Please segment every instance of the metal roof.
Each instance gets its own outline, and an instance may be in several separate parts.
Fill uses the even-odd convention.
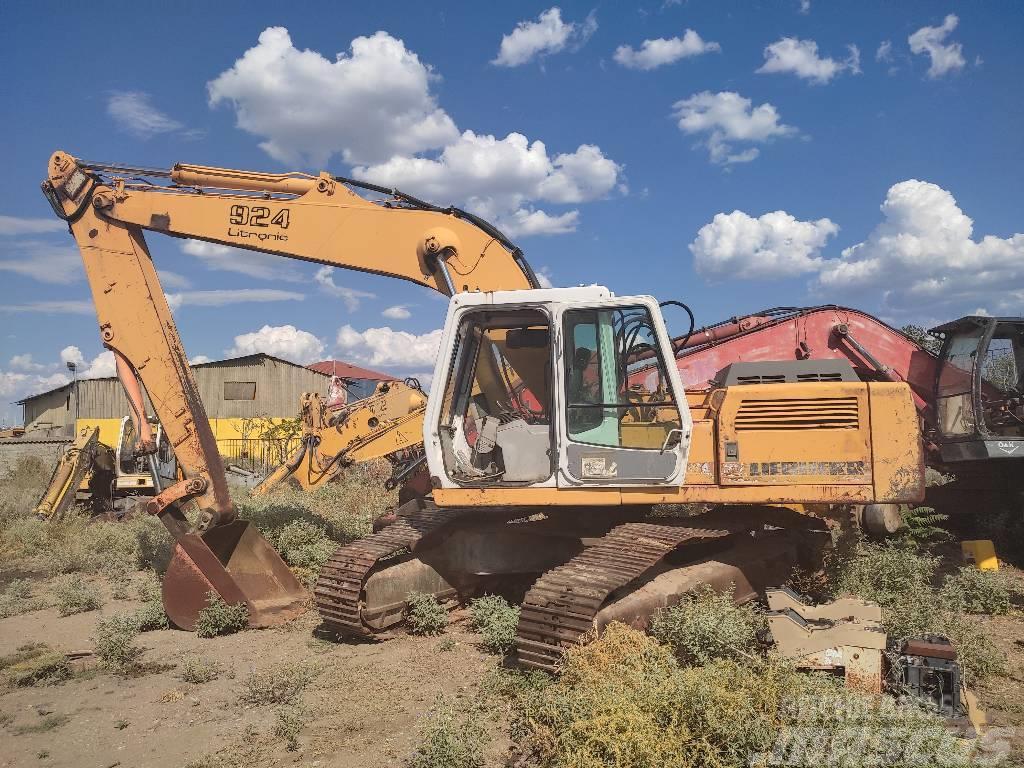
[[[311,370],[328,375],[352,379],[364,379],[378,381],[392,381],[397,379],[393,375],[378,372],[338,360],[326,360],[308,366]]]

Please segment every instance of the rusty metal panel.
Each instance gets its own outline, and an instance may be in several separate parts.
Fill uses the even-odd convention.
[[[816,382],[804,384],[762,384],[727,387],[718,412],[718,440],[719,482],[721,486],[870,485],[872,476],[868,385],[861,383],[833,383]]]
[[[870,383],[869,389],[873,443],[873,454],[875,501],[887,503],[917,503],[924,499],[924,460],[919,418],[906,383]]]

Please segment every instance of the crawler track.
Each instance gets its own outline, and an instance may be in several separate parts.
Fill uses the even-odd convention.
[[[614,528],[596,543],[568,562],[544,573],[528,592],[522,605],[516,641],[520,663],[524,666],[554,672],[566,648],[578,642],[583,635],[593,628],[595,617],[610,594],[645,574],[668,554],[686,542],[726,537],[736,531],[728,529],[692,527],[692,521],[680,521],[680,524],[625,523]]]
[[[364,619],[362,595],[366,580],[380,561],[406,550],[411,550],[427,536],[438,532],[467,511],[458,509],[439,509],[430,502],[411,501],[399,509],[397,519],[381,531],[339,548],[322,569],[314,590],[315,602],[324,623],[329,629],[347,636],[370,637],[379,632]]]

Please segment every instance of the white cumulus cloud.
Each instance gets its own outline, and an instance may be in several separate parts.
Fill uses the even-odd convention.
[[[966,64],[961,43],[957,42],[945,43],[946,38],[957,28],[959,20],[955,14],[948,14],[941,25],[936,27],[926,26],[919,29],[908,37],[911,52],[920,55],[927,55],[930,60],[928,77],[937,78],[950,72],[963,69]]]
[[[638,51],[627,45],[622,45],[617,48],[613,56],[614,60],[622,66],[633,69],[648,70],[674,63],[684,58],[720,51],[722,47],[716,42],[703,40],[698,33],[691,29],[686,29],[681,37],[649,39],[644,41]]]
[[[544,143],[513,132],[502,138],[467,130],[460,132],[430,90],[438,76],[401,42],[384,32],[352,40],[350,52],[338,54],[333,62],[316,51],[296,49],[286,29],[277,27],[264,30],[257,45],[244,53],[233,66],[208,84],[211,105],[230,103],[235,109],[239,127],[263,139],[262,148],[280,162],[323,166],[335,152],[352,166],[351,175],[440,203],[457,203],[518,234],[555,234],[576,229],[577,211],[538,211],[537,202],[569,206],[603,197],[616,188],[625,191],[621,166],[605,156],[599,147],[583,143],[572,152],[549,154]],[[187,251],[205,259],[211,268],[240,270],[242,262],[223,246],[189,245]],[[567,45],[579,44],[593,27],[593,22],[564,23],[557,9],[550,9],[541,16],[570,28]],[[268,269],[253,259],[249,271]]]
[[[739,277],[748,279],[789,277],[819,270],[822,262],[820,251],[830,237],[838,233],[839,227],[827,218],[811,221],[801,221],[784,211],[773,211],[756,218],[737,210],[729,214],[720,213],[700,229],[696,238],[689,246],[698,273],[711,278],[730,278]]]
[[[492,63],[499,66],[514,67],[525,64],[537,57],[557,53],[569,46],[582,45],[596,31],[597,25],[593,12],[581,23],[562,21],[560,8],[553,7],[541,13],[535,21],[521,21],[511,33],[503,35],[498,54]]]
[[[339,352],[348,359],[367,366],[399,367],[409,369],[426,367],[431,368],[435,362],[443,331],[438,329],[422,334],[415,334],[403,331],[396,331],[388,327],[369,328],[364,331],[358,331],[350,325],[346,324],[339,329],[336,341]]]
[[[62,349],[60,353],[61,364],[74,363],[78,369],[77,374],[78,378],[90,379],[111,377],[116,375],[116,366],[113,353],[109,350],[105,350],[94,357],[91,361],[87,362],[78,346],[71,345]]]
[[[296,49],[286,28],[270,27],[260,34],[257,45],[249,49],[227,70],[207,84],[211,107],[225,102],[234,107],[238,128],[266,139],[260,145],[271,157],[289,165],[323,168],[336,152],[348,163],[381,162],[396,154],[410,154],[439,147],[458,137],[454,122],[437,104],[430,85],[437,75],[400,41],[382,30],[371,36],[358,37],[351,41],[350,51],[339,53],[331,60],[315,51]]]
[[[382,311],[382,315],[387,318],[401,320],[408,319],[411,317],[411,313],[406,305],[396,305],[388,307]]]
[[[816,290],[824,292],[878,292],[889,307],[903,307],[948,304],[976,306],[981,303],[996,302],[999,310],[1009,306],[1017,314],[1024,299],[1024,234],[1019,233],[1006,238],[987,235],[978,240],[974,239],[973,222],[961,209],[950,192],[932,183],[911,179],[891,186],[881,207],[882,220],[865,241],[844,250],[839,258],[825,260],[815,285]]]
[[[8,364],[10,368],[20,371],[28,372],[44,370],[47,366],[35,362],[31,353],[27,353],[19,355],[13,355]]]
[[[289,324],[280,326],[264,325],[260,330],[235,336],[233,346],[225,353],[230,357],[254,354],[261,352],[297,363],[308,364],[322,358],[325,345],[313,334]]]
[[[334,267],[326,266],[321,266],[314,275],[314,280],[325,293],[342,299],[348,311],[353,312],[359,309],[361,299],[368,299],[375,298],[375,294],[369,292],[361,291],[344,286],[336,284],[333,277]]]
[[[780,73],[790,73],[816,84],[825,84],[844,71],[848,71],[855,75],[860,73],[860,52],[856,45],[848,45],[849,56],[843,61],[819,56],[817,43],[813,40],[802,40],[792,37],[784,37],[764,48],[764,64],[756,71],[763,74]]]
[[[622,167],[608,158],[594,145],[581,145],[573,152],[550,156],[543,141],[530,142],[523,134],[511,133],[503,139],[465,131],[458,141],[446,147],[436,159],[416,157],[395,157],[383,164],[355,169],[356,175],[379,184],[401,188],[420,197],[437,200],[456,200],[480,215],[495,219],[498,226],[520,234],[549,234],[575,230],[577,211],[552,216],[542,211],[527,210],[524,206],[533,201],[572,204],[590,201],[606,196],[619,184]]]
[[[759,154],[759,148],[751,147],[738,151],[733,147],[736,143],[764,143],[778,137],[788,137],[797,133],[796,128],[781,123],[778,111],[774,105],[766,103],[754,107],[751,100],[733,92],[718,92],[703,91],[687,99],[676,102],[673,108],[679,129],[687,134],[706,134],[706,143],[712,162],[723,164],[747,162],[754,160]]]

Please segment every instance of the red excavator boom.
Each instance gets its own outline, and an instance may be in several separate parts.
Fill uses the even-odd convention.
[[[860,379],[904,381],[911,387],[917,407],[926,420],[930,417],[934,392],[937,358],[905,335],[874,317],[858,310],[832,305],[803,308],[777,308],[727,320],[695,331],[686,340],[679,340],[677,363],[684,385],[689,390],[708,390],[717,375],[731,363],[752,362],[837,359],[849,362]]]

